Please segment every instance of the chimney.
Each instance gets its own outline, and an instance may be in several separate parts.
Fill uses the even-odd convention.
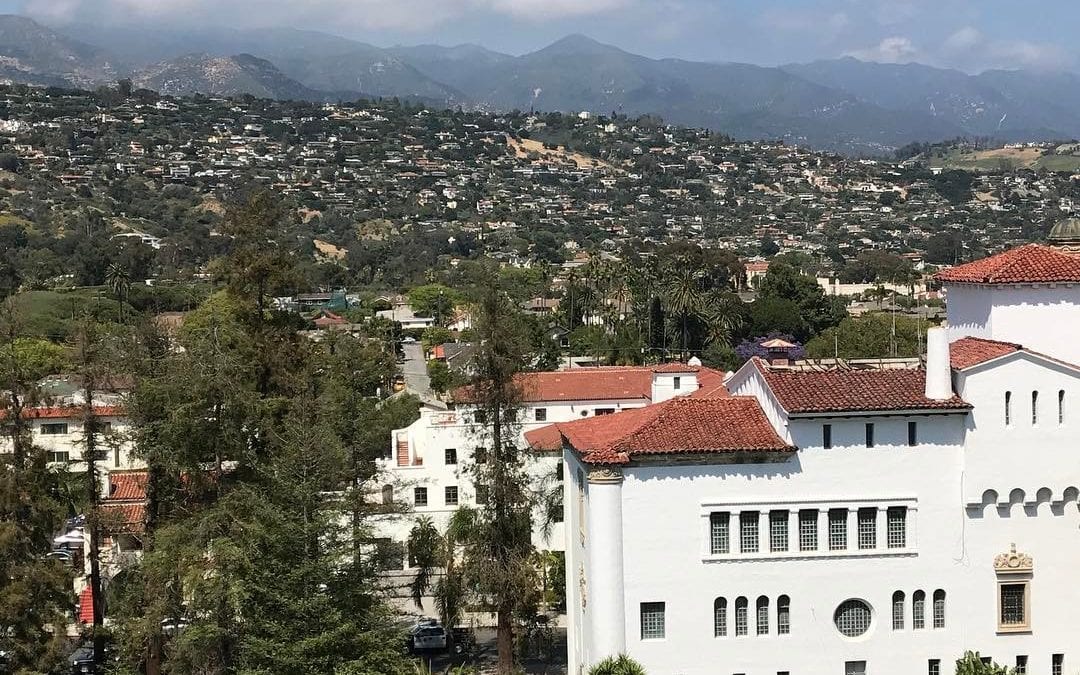
[[[952,387],[950,354],[947,330],[944,326],[928,328],[927,337],[927,348],[925,394],[926,398],[933,400],[949,400],[954,394]]]

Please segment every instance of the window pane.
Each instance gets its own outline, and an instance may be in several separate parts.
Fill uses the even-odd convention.
[[[788,524],[789,512],[783,509],[783,511],[770,511],[770,550],[774,552],[784,552],[788,550]]]
[[[1064,665],[1064,654],[1052,654],[1052,675],[1063,675]]]
[[[865,443],[866,447],[870,448],[874,447],[874,423],[866,423],[865,428]]]
[[[905,595],[902,591],[898,591],[893,595],[892,608],[892,626],[893,630],[903,630],[905,621]]]
[[[710,513],[710,548],[711,554],[727,554],[730,550],[730,514],[726,512]]]
[[[902,548],[906,548],[906,523],[907,511],[906,507],[893,507],[888,509],[887,516],[887,530],[888,548],[893,549]]]
[[[913,629],[923,629],[925,625],[925,593],[922,591],[916,591],[913,595]]]
[[[458,505],[458,488],[455,486],[447,486],[445,489],[445,505]]]
[[[428,501],[427,494],[427,488],[418,487],[414,489],[414,502],[416,506],[427,506]]]
[[[743,553],[751,553],[758,552],[760,539],[759,534],[759,512],[754,511],[740,513],[740,551]]]
[[[727,602],[725,598],[717,598],[714,602],[714,637],[725,637],[727,634]]]
[[[933,628],[945,628],[945,605],[946,595],[943,590],[938,590],[934,592],[933,601]]]
[[[756,633],[759,635],[767,635],[769,631],[769,598],[762,596],[757,599],[756,608]]]
[[[829,522],[829,550],[843,550],[847,549],[847,531],[848,509],[831,509],[828,514]]]
[[[801,551],[816,551],[818,547],[818,511],[814,510],[802,510],[799,514],[799,542]]]
[[[1001,622],[1001,626],[1021,626],[1026,625],[1026,613],[1025,602],[1026,584],[1002,584],[1000,588]]]
[[[641,627],[641,639],[661,639],[665,637],[665,603],[661,602],[655,602],[651,603],[642,603],[640,607]]]
[[[449,465],[453,465],[457,463],[457,453],[456,449],[451,448],[444,451],[445,464]]]
[[[1025,655],[1016,655],[1015,675],[1027,675],[1027,667],[1028,657]]]
[[[865,508],[858,511],[858,548],[862,550],[873,549],[877,546],[876,530],[877,508]]]
[[[848,600],[841,604],[837,609],[834,616],[834,623],[841,634],[847,637],[857,637],[863,635],[869,630],[872,614],[869,606],[861,600]]]
[[[940,664],[940,659],[930,659],[928,662],[928,675],[941,675]]]
[[[917,445],[918,440],[917,427],[917,422],[911,420],[908,424],[908,445],[913,446]]]
[[[777,632],[781,635],[785,635],[790,633],[790,599],[786,596],[779,596],[777,603]]]
[[[825,449],[830,449],[832,446],[832,428],[831,424],[823,424],[822,429],[822,444]]]
[[[748,632],[748,600],[744,597],[740,597],[736,599],[735,612],[735,636],[745,636]]]

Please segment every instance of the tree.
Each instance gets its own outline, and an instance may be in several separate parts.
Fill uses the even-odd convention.
[[[884,313],[876,313],[858,317],[845,318],[838,326],[825,330],[806,344],[807,355],[812,358],[871,358],[916,357],[920,355],[922,343],[920,336],[925,330],[919,320],[905,316],[897,316]]]
[[[410,306],[418,315],[435,318],[437,324],[441,325],[450,317],[459,298],[457,291],[441,284],[429,284],[416,287],[409,291],[408,297]]]
[[[430,360],[427,365],[427,372],[430,380],[430,384],[433,391],[439,394],[443,394],[464,383],[464,378],[460,376],[457,372],[453,370],[443,361],[435,360]]]
[[[617,656],[609,656],[589,669],[589,675],[646,675],[645,669],[638,663],[623,653]]]
[[[978,652],[968,651],[961,658],[956,661],[956,675],[1015,675],[1016,671],[1005,666],[1001,666],[993,662],[984,663],[982,658]]]
[[[130,277],[126,269],[117,263],[111,263],[106,270],[105,281],[119,305],[119,319],[123,323],[123,313],[129,291],[130,291],[131,281]]]
[[[681,330],[681,356],[684,361],[687,357],[689,346],[688,322],[692,316],[696,316],[703,310],[703,296],[701,292],[701,273],[687,264],[679,266],[673,273],[666,286],[666,297],[669,310],[680,318]]]

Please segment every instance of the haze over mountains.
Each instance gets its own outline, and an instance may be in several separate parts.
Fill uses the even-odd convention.
[[[576,34],[523,56],[511,56],[473,45],[446,47],[431,45],[383,48],[323,33],[288,29],[173,31],[79,25],[49,28],[23,17],[0,15],[0,79],[42,85],[96,86],[128,75],[136,85],[171,94],[201,93],[326,101],[395,95],[434,105],[494,109],[651,113],[675,123],[712,128],[742,139],[774,138],[857,154],[884,152],[913,141],[937,141],[964,135],[991,136],[1006,140],[1050,140],[1080,137],[1080,77],[1072,73],[991,70],[975,75],[917,64],[880,64],[845,58],[777,67],[645,58]]]

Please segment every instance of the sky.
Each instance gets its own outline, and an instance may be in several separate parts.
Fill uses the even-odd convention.
[[[532,51],[571,33],[580,33],[641,55],[711,61],[733,61],[769,65],[850,56],[885,62],[917,62],[975,72],[990,68],[1031,68],[1080,70],[1080,44],[1075,35],[1080,22],[1079,0],[0,0],[0,12],[26,14],[53,24],[66,22],[129,23],[196,28],[204,26],[244,28],[290,27],[324,31],[380,45],[435,43],[445,45],[473,43],[515,55]]]

